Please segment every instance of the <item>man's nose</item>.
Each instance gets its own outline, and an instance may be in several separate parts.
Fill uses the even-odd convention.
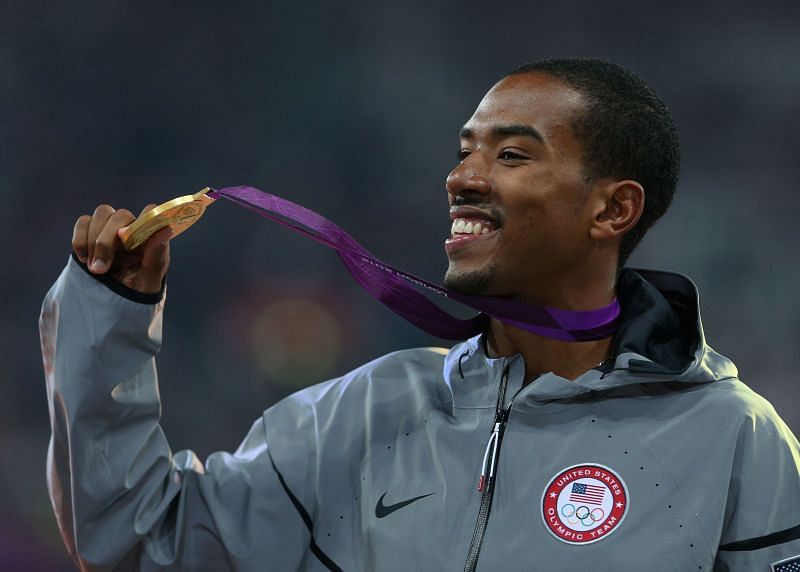
[[[489,178],[480,172],[475,163],[470,161],[468,157],[453,169],[448,176],[446,180],[446,190],[454,197],[470,192],[484,195],[490,193],[491,187]]]

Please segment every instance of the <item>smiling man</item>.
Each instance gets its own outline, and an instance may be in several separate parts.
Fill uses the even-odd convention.
[[[450,263],[444,281],[450,289],[566,310],[592,310],[618,300],[622,310],[613,337],[566,343],[488,319],[484,332],[449,349],[424,348],[393,352],[337,378],[299,392],[265,410],[235,453],[213,453],[204,464],[190,451],[172,452],[159,424],[160,407],[154,357],[160,346],[165,274],[169,261],[168,233],[162,230],[132,255],[123,252],[118,235],[135,217],[104,204],[76,221],[72,258],[45,300],[40,325],[53,431],[48,462],[51,497],[67,548],[84,569],[291,570],[653,570],[786,571],[800,566],[800,446],[769,404],[738,380],[736,366],[705,343],[694,283],[679,274],[622,267],[644,233],[668,209],[678,181],[678,134],[664,105],[639,78],[615,65],[595,60],[557,60],[532,63],[509,74],[490,90],[461,130],[459,162],[446,180],[453,234],[445,246]]]
[[[569,310],[588,310],[608,305],[614,298],[621,239],[639,220],[645,203],[642,183],[614,173],[595,174],[591,154],[599,152],[585,146],[580,136],[584,124],[594,120],[586,115],[593,97],[541,70],[547,65],[521,67],[490,90],[461,131],[460,165],[450,173],[447,183],[455,232],[445,244],[450,264],[445,277],[445,286],[462,292],[507,297]],[[488,333],[489,348],[499,355],[523,354],[528,380],[537,372],[553,371],[572,378],[608,357],[612,339],[580,344],[558,342],[526,333],[495,321]],[[655,192],[673,195],[677,177],[677,142],[673,126],[664,106],[655,97],[651,108],[640,113],[651,126],[653,152],[665,154],[667,182]],[[622,126],[610,125],[608,137],[632,137]],[[466,221],[465,231],[481,224],[481,234],[461,232],[461,221]],[[643,101],[632,100],[629,107],[644,106]],[[598,115],[613,113],[614,109],[593,112]],[[637,171],[662,165],[637,166]],[[630,83],[636,78],[621,76]],[[582,72],[579,64],[572,74]],[[633,84],[645,91],[646,86]]]

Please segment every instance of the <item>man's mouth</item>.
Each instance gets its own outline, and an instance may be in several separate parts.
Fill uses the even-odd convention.
[[[500,225],[497,219],[482,209],[470,206],[455,206],[450,209],[451,229],[451,234],[444,244],[448,254],[467,245],[484,241],[494,236]]]
[[[454,238],[459,235],[478,235],[487,234],[497,229],[492,221],[486,220],[466,218],[457,218],[452,222],[451,229],[451,238]]]

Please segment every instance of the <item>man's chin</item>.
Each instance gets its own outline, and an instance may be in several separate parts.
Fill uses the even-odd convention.
[[[462,294],[480,296],[489,294],[494,275],[494,268],[486,270],[469,272],[457,272],[449,268],[444,277],[443,283],[446,288]]]

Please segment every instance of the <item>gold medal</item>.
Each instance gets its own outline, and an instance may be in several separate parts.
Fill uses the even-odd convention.
[[[206,196],[212,190],[207,187],[192,195],[182,196],[166,202],[141,215],[131,223],[121,237],[123,246],[128,250],[133,250],[145,242],[156,232],[168,226],[172,229],[172,237],[176,236],[186,230],[204,214],[206,207],[216,200]]]

